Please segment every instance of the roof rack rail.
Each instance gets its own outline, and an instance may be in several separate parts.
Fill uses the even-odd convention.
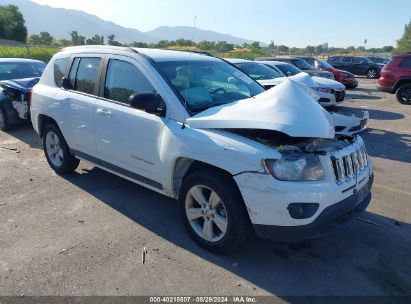
[[[178,51],[192,53],[200,54],[212,57],[216,57],[214,55],[210,53],[205,51],[189,50],[173,49],[165,49],[167,50]]]
[[[80,45],[78,46],[71,46],[63,48],[62,51],[80,49],[96,49],[101,48],[99,49],[118,50],[126,51],[130,52],[137,53],[139,52],[135,49],[131,47],[121,46],[101,45]]]

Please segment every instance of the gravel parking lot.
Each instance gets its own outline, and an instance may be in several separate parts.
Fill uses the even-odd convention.
[[[395,100],[395,96],[375,91],[375,81],[361,78],[359,88],[350,91],[344,106],[335,109],[344,113],[370,111],[369,130],[361,134],[374,161],[375,177],[372,201],[365,215],[336,235],[314,241],[291,245],[277,244],[253,238],[238,250],[228,255],[214,255],[198,247],[189,237],[181,223],[176,201],[170,199],[84,163],[70,176],[58,176],[49,167],[43,154],[40,140],[30,126],[22,126],[13,131],[0,134],[0,295],[273,295],[280,298],[297,295],[411,295],[411,113],[411,106],[401,105]],[[148,250],[143,264],[141,254],[144,246]]]

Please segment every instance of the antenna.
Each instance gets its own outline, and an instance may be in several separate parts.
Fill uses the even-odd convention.
[[[190,83],[189,82],[191,63],[191,58],[192,52],[190,49],[189,53],[189,57],[187,73],[187,77],[185,93],[185,98],[184,105],[186,109],[187,107],[187,100],[188,88]],[[192,33],[191,41],[194,41],[194,32],[195,34],[197,16],[194,16],[194,21]],[[185,127],[184,123],[183,125],[183,129]]]

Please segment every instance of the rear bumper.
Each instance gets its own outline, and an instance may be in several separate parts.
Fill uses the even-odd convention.
[[[378,85],[377,84],[377,89],[380,91],[388,93],[394,93],[392,88],[390,87],[385,87]]]
[[[373,182],[373,175],[371,175],[368,182],[358,191],[354,190],[353,194],[345,199],[326,208],[322,212],[312,223],[299,226],[278,226],[254,224],[254,229],[258,237],[279,242],[294,242],[326,236],[343,227],[364,212],[368,206],[371,200],[371,194],[370,190]]]

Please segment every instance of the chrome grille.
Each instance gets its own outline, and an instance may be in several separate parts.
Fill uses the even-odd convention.
[[[344,151],[338,151],[340,152],[335,154],[339,156],[334,155],[331,159],[337,184],[341,184],[346,182],[350,182],[354,178],[362,174],[362,171],[365,170],[368,164],[368,158],[367,153],[364,146],[356,147],[354,152],[350,151],[345,154]]]

